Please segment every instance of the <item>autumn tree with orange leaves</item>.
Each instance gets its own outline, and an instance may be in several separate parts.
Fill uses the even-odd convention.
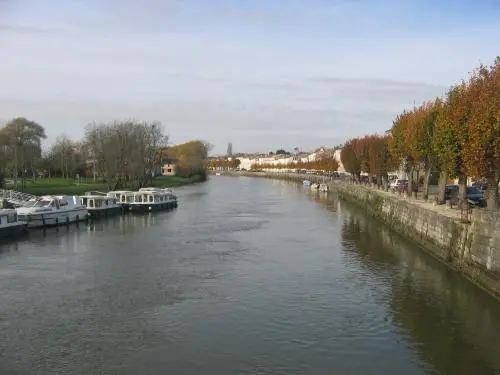
[[[428,198],[428,182],[431,171],[439,171],[441,175],[438,203],[444,203],[445,187],[448,177],[457,177],[459,181],[459,198],[461,205],[467,205],[467,177],[487,179],[487,205],[490,210],[497,210],[499,201],[498,186],[500,179],[500,75],[499,71],[500,57],[490,66],[480,66],[468,80],[452,87],[448,92],[444,100],[439,98],[408,110],[403,111],[394,119],[389,136],[383,139],[377,136],[367,136],[349,140],[343,147],[341,158],[346,170],[358,179],[361,172],[365,172],[372,176],[381,174],[381,166],[389,163],[387,171],[403,166],[408,176],[408,192],[416,191],[412,185],[419,180],[419,175],[423,172],[423,197]],[[385,155],[386,159],[378,160],[381,155]],[[383,154],[376,150],[383,150],[389,154]]]
[[[360,163],[356,155],[355,151],[358,140],[359,139],[355,138],[347,141],[344,145],[342,149],[341,156],[341,160],[343,165],[346,172],[350,173],[355,180],[359,181],[360,177],[361,169]]]
[[[463,146],[462,159],[464,168],[470,176],[477,178],[485,177],[488,185],[487,198],[487,206],[494,210],[498,205],[498,186],[500,179],[500,74],[499,70],[500,64],[500,57],[497,57],[495,63],[489,67],[481,66],[473,73],[468,83],[468,88],[464,93],[468,98],[464,101],[471,104],[470,112],[467,124],[468,142]]]
[[[224,159],[215,159],[209,160],[208,164],[208,168],[212,170],[233,170],[237,168],[240,164],[240,160],[235,158],[226,158]]]
[[[359,181],[361,172],[367,173],[370,177],[376,177],[377,185],[387,187],[388,180],[387,175],[394,167],[388,144],[389,136],[371,135],[364,136],[366,137],[352,139],[346,142],[342,150],[341,157],[342,162],[346,171],[352,174],[355,180]]]

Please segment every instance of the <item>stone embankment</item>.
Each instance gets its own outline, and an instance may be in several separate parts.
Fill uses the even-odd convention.
[[[422,248],[447,264],[496,297],[500,299],[500,212],[492,212],[481,209],[473,209],[469,216],[470,222],[464,223],[461,218],[460,210],[450,208],[446,206],[436,206],[431,201],[416,200],[368,186],[351,184],[342,179],[326,179],[321,176],[280,173],[245,172],[228,174],[282,179],[300,182],[306,178],[314,182],[327,182],[331,190],[336,190],[341,198],[352,202],[365,208],[369,214],[379,219],[404,236],[418,243]]]

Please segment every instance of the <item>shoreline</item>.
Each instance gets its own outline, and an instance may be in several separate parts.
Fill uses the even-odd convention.
[[[461,215],[460,210],[450,208],[445,205],[436,206],[429,201],[417,200],[367,186],[348,183],[342,178],[325,178],[321,176],[280,173],[252,172],[222,172],[221,175],[255,177],[286,180],[300,182],[307,178],[313,182],[326,182],[330,190],[338,193],[340,198],[364,209],[367,214],[382,222],[397,233],[418,245],[421,249],[463,276],[474,284],[500,301],[500,212],[493,212],[480,209],[473,209],[470,218],[470,223],[463,223],[460,219]]]
[[[21,188],[21,186],[6,186],[3,190],[13,190],[28,194],[40,196],[45,195],[82,195],[88,191],[99,191],[106,192],[110,191],[108,185],[104,183],[88,183],[82,182],[77,184],[72,180],[67,180],[59,178],[45,179],[39,180],[33,185],[31,181],[27,181],[26,188]],[[174,176],[155,179],[153,181],[152,187],[163,188],[174,188],[198,183],[206,181],[197,175],[190,177],[180,177]],[[124,187],[119,190],[134,190],[134,188],[128,187]]]

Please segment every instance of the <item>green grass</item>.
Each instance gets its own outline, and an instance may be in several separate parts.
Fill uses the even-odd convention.
[[[75,179],[53,178],[41,178],[34,182],[31,180],[26,180],[26,186],[23,188],[20,181],[18,181],[17,187],[12,184],[7,184],[5,188],[24,192],[29,194],[38,195],[56,195],[60,194],[65,195],[82,195],[88,191],[97,191],[108,192],[108,185],[105,183],[94,183],[91,179],[83,181],[83,178],[78,185]],[[153,180],[153,186],[162,188],[171,187],[176,187],[197,182],[201,180],[198,176],[190,177],[167,176],[169,177],[158,177]],[[124,189],[136,190],[130,187]]]

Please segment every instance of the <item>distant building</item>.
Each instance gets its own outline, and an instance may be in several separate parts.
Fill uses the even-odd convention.
[[[230,157],[231,157],[233,152],[232,147],[232,143],[228,143],[227,150],[227,156]]]
[[[176,165],[174,164],[164,164],[162,167],[162,175],[165,176],[171,176],[175,175],[176,169]]]

